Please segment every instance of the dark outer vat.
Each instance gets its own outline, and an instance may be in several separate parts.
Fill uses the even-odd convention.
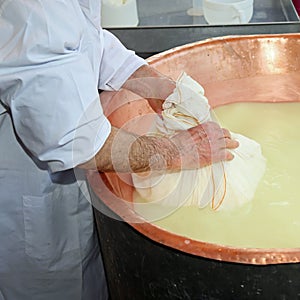
[[[91,171],[88,176],[93,195],[93,201],[103,255],[112,299],[271,299],[300,299],[300,249],[266,249],[238,248],[202,242],[174,234],[145,221],[132,209],[132,183],[130,174],[99,174]],[[179,47],[150,58],[148,62],[162,72],[176,79],[181,72],[185,71],[204,86],[207,96],[212,107],[234,102],[248,101],[259,102],[279,102],[300,101],[300,34],[285,34],[281,35],[238,36],[212,39]],[[151,111],[146,101],[126,92],[102,94],[101,100],[106,113],[113,125],[144,134],[152,122]]]

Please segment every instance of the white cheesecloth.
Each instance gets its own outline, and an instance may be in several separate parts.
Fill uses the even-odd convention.
[[[266,161],[262,154],[261,147],[257,142],[242,135],[231,132],[231,137],[239,142],[239,147],[230,151],[233,153],[234,157],[233,161],[227,161],[216,163],[212,165],[195,170],[184,170],[175,173],[163,171],[156,171],[140,174],[133,174],[133,182],[137,192],[146,202],[157,203],[168,206],[180,207],[181,206],[197,206],[201,208],[210,205],[212,209],[217,210],[225,209],[231,210],[244,204],[252,200],[258,185],[265,171]],[[180,130],[187,129],[208,121],[212,121],[211,110],[207,99],[204,95],[204,90],[202,86],[185,73],[182,73],[176,83],[176,87],[173,92],[164,102],[163,107],[162,118],[157,118],[153,129],[154,133],[173,134]]]

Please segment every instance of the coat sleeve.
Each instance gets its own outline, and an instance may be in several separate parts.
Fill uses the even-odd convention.
[[[13,1],[0,1],[0,98],[11,114],[14,129],[22,145],[33,156],[47,163],[50,170],[54,172],[72,168],[92,158],[100,149],[110,133],[110,124],[104,115],[100,104],[97,86],[98,82],[98,73],[96,77],[90,60],[86,54],[82,52],[82,39],[85,20],[77,1],[29,1],[25,0]]]
[[[132,73],[137,70],[141,66],[146,64],[145,60],[137,56],[134,51],[126,49],[124,46],[113,34],[106,30],[101,30],[100,34],[102,35],[103,45],[103,53],[101,62],[100,67],[99,84],[99,88],[103,90],[119,90],[120,88]]]

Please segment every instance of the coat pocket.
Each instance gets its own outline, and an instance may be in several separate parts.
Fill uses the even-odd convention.
[[[64,268],[68,265],[72,264],[72,260],[76,260],[75,256],[80,255],[79,237],[78,224],[75,212],[77,208],[70,202],[70,207],[52,192],[43,196],[23,196],[23,209],[24,217],[25,239],[25,252],[30,258],[38,260],[41,265],[45,264],[48,268],[52,265],[56,269],[60,265],[62,266],[58,268]]]

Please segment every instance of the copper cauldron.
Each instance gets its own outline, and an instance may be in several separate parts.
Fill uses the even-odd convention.
[[[268,249],[238,248],[202,242],[171,233],[148,222],[136,214],[131,204],[133,191],[130,174],[107,174],[89,173],[89,180],[94,196],[95,213],[112,299],[275,299],[298,299],[300,292],[300,249]],[[184,70],[204,87],[211,106],[216,107],[227,103],[249,101],[277,102],[300,101],[300,34],[282,34],[274,35],[230,36],[205,40],[175,48],[149,58],[148,63],[175,80]],[[142,99],[131,100],[134,96],[128,93],[120,93],[120,97],[110,102],[103,97],[103,106],[111,122],[116,126],[123,126],[142,134],[151,124],[153,114],[146,101]],[[143,126],[138,126],[142,115]]]

